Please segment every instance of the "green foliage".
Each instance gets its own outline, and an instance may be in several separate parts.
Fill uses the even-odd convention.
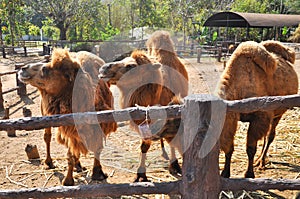
[[[215,32],[213,32],[212,41],[216,41],[218,36],[218,34],[215,30]]]
[[[108,26],[106,26],[104,31],[101,31],[101,40],[106,41],[110,40],[113,36],[117,35],[121,32],[118,29],[113,27],[109,24],[106,25]]]
[[[288,32],[288,28],[287,27],[283,27],[282,30],[282,35],[284,35],[285,36]]]
[[[6,44],[7,45],[11,45],[12,44],[11,41],[11,35],[9,34],[7,34],[4,39]]]
[[[8,26],[4,25],[1,27],[3,34],[9,34],[9,31]]]
[[[264,13],[266,9],[266,5],[264,1],[250,0],[240,0],[238,1],[234,1],[234,2],[231,8],[232,11],[242,12],[257,13]]]
[[[59,40],[59,29],[53,26],[53,21],[50,19],[48,19],[42,22],[43,26],[42,29],[44,36],[45,37],[46,37],[53,40]]]
[[[37,36],[40,35],[40,28],[34,25],[29,25],[28,32],[29,35]]]
[[[38,35],[40,31],[35,27],[42,27],[44,36],[53,39],[82,40],[110,40],[117,35],[128,36],[129,30],[141,27],[149,27],[153,29],[167,29],[175,33],[185,32],[185,36],[194,36],[201,43],[205,43],[207,38],[213,36],[211,32],[206,29],[200,30],[202,25],[207,18],[216,12],[229,10],[243,12],[268,13],[279,13],[300,14],[300,0],[294,0],[285,1],[281,0],[214,0],[216,1],[204,0],[200,1],[194,0],[124,0],[120,1],[102,0],[62,0],[58,1],[42,0],[0,0],[0,23],[6,22],[6,27],[2,26],[3,34],[9,34],[11,38],[11,42],[25,34]],[[246,30],[232,29],[229,35],[235,35],[235,39],[246,38]],[[261,33],[256,29],[250,29],[250,39],[255,39],[260,38]],[[225,31],[221,28],[217,39],[209,38],[217,40],[223,38]],[[197,21],[200,25],[196,31],[191,21]],[[282,35],[288,35],[289,31],[283,27]]]

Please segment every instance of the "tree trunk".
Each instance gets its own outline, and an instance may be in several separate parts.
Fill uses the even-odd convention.
[[[60,40],[67,40],[67,36],[66,35],[67,29],[68,29],[64,22],[59,22],[61,23],[57,24],[58,29],[59,27],[60,33]]]
[[[2,21],[0,18],[0,45],[3,46],[3,42],[2,35],[3,35],[2,30]]]
[[[60,29],[60,40],[67,40],[66,33],[67,29],[66,31],[66,27],[65,29],[64,27]]]

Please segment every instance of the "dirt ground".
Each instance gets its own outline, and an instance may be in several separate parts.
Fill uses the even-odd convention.
[[[55,131],[53,131],[51,150],[52,157],[57,168],[50,170],[45,170],[43,166],[43,161],[45,158],[45,145],[43,139],[43,130],[37,130],[33,131],[16,131],[16,137],[8,137],[6,131],[0,131],[0,189],[14,189],[40,187],[47,187],[58,186],[66,173],[67,167],[66,155],[67,151],[65,147],[55,142]],[[300,108],[294,108],[286,113],[277,128],[277,135],[269,151],[269,162],[265,171],[255,170],[256,178],[270,178],[274,179],[283,178],[295,179],[300,178],[300,137],[299,133],[300,127],[299,121],[300,117]],[[101,161],[104,167],[104,170],[109,176],[105,183],[130,183],[134,179],[139,159],[139,149],[140,139],[137,133],[133,132],[126,123],[120,123],[117,132],[112,134],[107,138],[105,146],[101,156]],[[189,85],[190,87],[189,94],[209,93],[213,93],[215,87],[223,68],[223,64],[216,62],[213,58],[202,59],[201,63],[197,63],[195,58],[190,58],[185,60],[190,79]],[[6,105],[10,107],[10,118],[18,118],[23,117],[22,108],[25,106],[31,110],[33,116],[40,116],[39,101],[39,95],[36,89],[28,85],[27,88],[28,97],[23,99],[19,98],[15,91],[5,95]],[[167,170],[168,166],[168,162],[161,157],[161,152],[159,142],[152,145],[148,154],[147,165],[147,171],[149,179],[154,182],[164,182],[177,180],[178,178],[169,174]],[[232,177],[243,177],[246,168],[247,160],[247,156],[245,150],[245,135],[247,124],[240,123],[239,129],[236,135],[235,150],[232,160]],[[221,198],[294,198],[297,191],[283,191],[272,190],[265,192],[260,191],[254,192],[222,192]],[[82,164],[88,169],[81,173],[75,173],[75,184],[85,184],[98,183],[91,181],[91,171],[93,163],[92,156],[94,155],[90,154],[81,158]],[[25,58],[11,57],[8,59],[0,59],[0,72],[4,72],[13,70],[16,63],[23,63],[35,62],[42,57],[33,57]],[[37,146],[41,160],[32,162],[28,161],[25,151],[26,144],[32,144]],[[15,74],[1,77],[4,91],[15,86]],[[146,195],[142,196],[127,196],[121,198],[170,198],[170,196],[162,195]],[[224,159],[224,154],[220,154],[220,169],[223,169]],[[295,67],[300,77],[300,60],[298,58]],[[118,88],[112,87],[113,94],[118,97]],[[117,108],[118,99],[115,99]],[[257,154],[261,153],[259,147]],[[182,164],[182,158],[178,159]],[[258,146],[261,147],[261,141]]]

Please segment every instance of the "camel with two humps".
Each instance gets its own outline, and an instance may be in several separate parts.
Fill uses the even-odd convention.
[[[74,53],[70,53],[65,49],[56,48],[52,53],[51,62],[47,63],[38,63],[26,65],[18,73],[18,78],[26,84],[30,84],[38,89],[41,97],[41,109],[42,115],[68,114],[71,113],[92,111],[109,110],[113,109],[113,96],[108,86],[104,81],[92,79],[96,72],[103,64],[103,60],[92,54],[87,52]],[[74,185],[73,170],[75,166],[81,168],[79,160],[81,154],[86,155],[90,149],[94,154],[94,160],[92,180],[102,180],[107,178],[106,174],[102,171],[102,167],[100,163],[100,154],[103,147],[103,140],[105,136],[112,132],[116,131],[117,126],[116,122],[95,124],[76,124],[76,118],[74,118],[75,126],[59,126],[56,135],[56,140],[68,148],[68,171],[62,183],[64,185]],[[51,127],[45,129],[44,139],[46,143],[47,156],[45,162],[49,167],[53,167],[52,159],[50,155]]]
[[[188,76],[185,67],[177,56],[174,47],[173,43],[168,32],[162,31],[156,31],[149,39],[146,43],[148,49],[148,53],[141,51],[134,51],[129,58],[127,57],[120,61],[108,63],[101,67],[99,77],[105,79],[108,83],[117,85],[121,93],[120,104],[122,108],[129,107],[133,107],[137,105],[141,106],[168,105],[176,95],[186,96],[188,92]],[[146,168],[145,164],[146,158],[146,154],[151,145],[152,139],[142,137],[140,162],[135,181],[148,181],[146,174]],[[170,150],[171,148],[169,171],[174,174],[181,174],[181,168],[175,154],[175,148],[171,145]],[[131,125],[135,131],[141,133],[140,130],[145,125],[145,121],[131,121]],[[172,139],[167,139],[166,137],[162,137],[170,144]]]
[[[292,95],[298,93],[298,78],[293,66],[295,59],[295,52],[291,49],[276,41],[265,41],[261,43],[257,43],[252,41],[248,41],[240,44],[230,58],[221,76],[217,91],[217,95],[223,99],[228,100],[239,100],[252,97]],[[237,127],[238,121],[249,122],[247,134],[246,150],[248,158],[248,165],[245,174],[245,178],[255,178],[254,169],[254,158],[257,148],[257,141],[264,138],[264,145],[260,156],[256,162],[261,168],[265,167],[265,161],[268,149],[274,139],[276,132],[276,128],[282,116],[287,110],[283,109],[271,111],[258,111],[245,114],[227,112],[223,128],[220,139],[220,144],[221,150],[225,152],[225,163],[224,168],[221,174],[224,177],[230,177],[230,165],[231,159],[234,149],[234,138]]]

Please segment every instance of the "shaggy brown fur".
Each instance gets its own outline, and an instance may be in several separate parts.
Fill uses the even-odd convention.
[[[155,60],[149,58],[145,52],[141,51],[134,51],[131,56],[117,62],[108,63],[103,66],[102,67],[99,72],[100,73],[99,77],[106,79],[110,84],[115,84],[119,87],[121,94],[120,102],[122,108],[135,106],[136,104],[142,106],[150,106],[159,104],[164,105],[166,100],[160,101],[162,100],[161,95],[166,91],[161,88],[165,85],[164,80],[167,79],[174,81],[173,77],[169,76],[166,79],[165,76],[170,74],[162,72],[161,68],[161,64],[155,62]],[[142,155],[140,165],[138,172],[137,177],[134,181],[147,181],[145,163],[146,154],[151,144],[151,139],[143,139],[141,146]],[[131,124],[137,132],[138,130],[138,126],[142,121],[131,122]],[[170,161],[176,161],[174,147],[171,152],[172,157]],[[178,168],[176,173],[180,173],[182,171]],[[172,98],[170,98],[168,102],[170,102]],[[176,82],[178,80],[175,78]],[[172,95],[174,96],[174,92]]]
[[[176,54],[173,42],[170,37],[169,33],[165,31],[155,31],[147,41],[146,45],[148,49],[148,54],[162,64],[163,66],[162,70],[164,75],[163,76],[164,85],[163,90],[161,95],[160,104],[163,105],[167,105],[172,99],[176,95],[180,95],[183,97],[187,96],[188,92],[188,74],[184,65],[180,60]],[[176,79],[176,81],[173,80]]]
[[[128,57],[121,61],[116,62],[108,63],[101,67],[99,73],[101,78],[106,79],[108,83],[112,84],[116,84],[120,90],[121,94],[120,99],[120,104],[121,108],[132,107],[137,104],[143,106],[154,105],[159,103],[159,101],[162,89],[162,73],[160,69],[161,65],[157,63],[152,63],[151,61],[143,51],[134,51],[130,57]]]
[[[298,90],[298,79],[293,67],[295,53],[291,50],[278,42],[268,41],[261,44],[249,41],[240,44],[232,55],[221,77],[218,94],[222,98],[228,100],[238,100],[251,97],[270,96],[296,94]],[[224,169],[221,175],[224,177],[230,177],[230,163],[232,154],[234,150],[234,145],[233,143],[238,121],[249,122],[249,128],[247,134],[247,143],[248,167],[244,177],[254,178],[253,166],[254,156],[256,152],[257,144],[258,140],[266,137],[266,142],[259,163],[264,166],[265,156],[269,146],[273,140],[275,135],[275,129],[282,115],[287,110],[276,110],[267,112],[255,112],[247,114],[227,113],[223,129],[220,140],[221,148],[225,153],[226,159]]]
[[[64,49],[55,49],[52,55],[52,59],[50,63],[38,63],[25,66],[19,73],[19,79],[24,82],[33,85],[39,89],[41,97],[41,109],[43,115],[66,114],[76,112],[96,111],[112,109],[113,105],[112,95],[108,87],[105,82],[98,80],[98,84],[94,84],[89,74],[84,71],[85,67],[94,71],[100,68],[101,59],[87,52],[78,53],[78,58],[74,53],[71,57],[68,51]],[[80,154],[87,154],[88,150],[92,150],[95,154],[93,172],[92,178],[96,180],[101,180],[107,177],[102,170],[100,163],[100,152],[103,147],[102,144],[103,139],[102,132],[106,135],[116,130],[117,126],[115,122],[106,124],[100,124],[101,130],[98,125],[59,126],[57,134],[57,141],[62,144],[68,146],[68,173],[63,182],[64,185],[74,185],[73,173],[74,161],[78,161]],[[46,164],[52,164],[50,152],[51,128],[45,129],[45,140],[47,144],[47,160]]]

